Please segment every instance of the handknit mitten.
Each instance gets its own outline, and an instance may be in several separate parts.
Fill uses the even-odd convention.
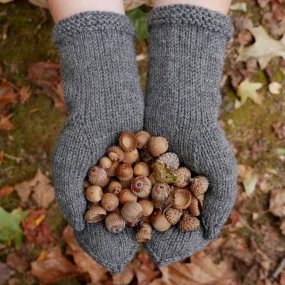
[[[84,215],[87,209],[87,202],[84,196],[83,182],[89,168],[97,163],[98,159],[103,156],[108,146],[115,144],[119,134],[124,130],[139,131],[143,128],[144,100],[141,90],[134,49],[135,32],[128,18],[124,15],[107,12],[84,12],[59,21],[54,28],[53,35],[54,41],[60,52],[65,100],[69,110],[69,117],[62,130],[56,146],[53,162],[53,175],[57,201],[66,218],[74,229],[77,240],[80,246],[100,264],[106,267],[113,273],[120,272],[136,253],[138,245],[135,240],[134,229],[128,228],[116,235],[107,231],[103,223],[87,224],[84,219]]]
[[[148,78],[144,129],[153,135],[162,136],[168,139],[171,150],[179,155],[182,162],[194,173],[206,176],[209,180],[209,188],[205,196],[204,207],[201,214],[201,227],[195,231],[183,233],[176,226],[163,233],[154,231],[153,238],[146,244],[159,265],[164,265],[187,257],[206,245],[209,240],[216,238],[226,220],[234,204],[236,193],[236,162],[229,145],[219,126],[217,118],[221,99],[219,86],[223,68],[225,46],[232,34],[233,28],[229,17],[201,7],[186,5],[172,5],[153,9],[150,15],[149,24],[150,34]]]

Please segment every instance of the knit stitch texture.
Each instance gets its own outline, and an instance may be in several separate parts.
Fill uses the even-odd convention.
[[[144,129],[154,135],[163,136],[168,139],[171,150],[179,155],[181,160],[193,173],[207,176],[210,185],[205,197],[204,206],[200,219],[201,227],[194,231],[182,233],[176,226],[163,233],[154,231],[152,238],[146,245],[160,266],[191,256],[195,252],[217,237],[233,206],[236,195],[236,162],[229,145],[218,124],[218,112],[221,101],[219,86],[223,67],[225,46],[234,31],[229,17],[201,7],[185,5],[173,5],[152,9],[149,20],[150,39],[149,50],[149,65]]]
[[[136,253],[138,245],[135,239],[134,229],[128,228],[116,235],[107,231],[106,227],[102,223],[86,224],[84,217],[88,205],[84,196],[83,182],[89,168],[97,163],[99,158],[104,155],[107,147],[115,143],[120,133],[125,130],[138,131],[143,128],[144,100],[141,90],[134,49],[134,30],[127,16],[106,12],[88,12],[78,14],[57,23],[53,32],[54,41],[60,52],[65,100],[69,110],[69,118],[63,128],[56,146],[53,162],[53,175],[57,201],[63,213],[75,231],[75,235],[80,246],[100,264],[107,268],[113,273],[119,273]]]

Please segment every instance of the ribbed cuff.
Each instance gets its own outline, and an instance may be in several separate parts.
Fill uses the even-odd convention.
[[[163,6],[155,8],[150,12],[149,21],[149,28],[160,25],[185,25],[194,26],[198,26],[206,30],[211,32],[224,34],[224,35],[229,41],[232,37],[234,29],[230,17],[221,13],[197,6],[185,5],[180,5],[175,5]]]
[[[76,35],[85,33],[89,33],[94,31],[105,30],[113,30],[119,32],[126,33],[135,38],[135,31],[128,17],[124,15],[111,12],[93,11],[89,11],[87,12],[79,13],[67,18],[61,20],[54,26],[53,33],[53,39],[54,43],[58,46],[62,42],[68,41],[75,37]]]

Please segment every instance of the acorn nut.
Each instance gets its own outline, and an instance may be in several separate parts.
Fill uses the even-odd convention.
[[[168,141],[163,137],[151,137],[148,142],[148,150],[151,155],[155,157],[159,157],[161,154],[165,153],[168,149]]]
[[[137,242],[141,243],[148,242],[151,238],[152,233],[152,229],[150,225],[147,223],[143,223],[142,227],[138,230],[136,234],[136,238]]]
[[[136,163],[133,170],[134,170],[134,176],[139,177],[137,176],[141,176],[148,177],[150,174],[150,168],[148,164],[144,162],[139,162],[137,163]]]
[[[99,186],[102,188],[103,188],[108,185],[108,184],[110,181],[110,177],[107,176],[107,172],[102,168],[98,166],[93,166],[95,167],[90,168],[88,172],[88,174],[89,182],[93,185]]]
[[[117,168],[116,170],[116,174],[118,178],[122,181],[126,181],[132,178],[133,176],[133,169],[130,165],[125,163],[121,163]]]
[[[140,149],[142,149],[145,145],[146,147],[147,143],[151,136],[148,132],[144,131],[138,131],[140,132],[136,133],[137,144],[137,148]]]
[[[112,233],[118,233],[122,231],[125,227],[125,223],[126,224],[124,220],[119,214],[115,213],[110,213],[105,219],[105,224],[107,229]]]
[[[122,162],[124,158],[124,152],[120,147],[116,146],[113,146],[109,148],[107,152],[109,157],[112,161],[115,161]]]
[[[159,209],[154,212],[151,217],[151,223],[154,228],[158,231],[163,232],[168,230],[171,226],[171,224],[162,213],[163,212]]]
[[[207,191],[209,184],[208,179],[204,176],[197,176],[192,179],[192,182],[190,186],[190,190],[195,197],[199,196],[199,195],[203,194]]]
[[[103,195],[103,191],[101,187],[97,186],[92,186],[88,187],[85,193],[86,197],[88,201],[96,203],[97,202],[101,201]]]
[[[140,198],[144,198],[148,196],[151,192],[152,185],[150,181],[147,177],[145,177],[139,176],[141,177],[137,177],[132,181],[131,186],[131,190],[134,194]]]
[[[111,193],[107,193],[105,194],[104,194],[101,200],[101,204],[102,206],[105,210],[110,212],[115,210],[118,207],[119,203],[119,199],[115,194]]]
[[[121,210],[121,214],[124,220],[130,223],[136,223],[140,220],[141,216],[142,218],[143,210],[140,204],[136,202],[129,202],[125,204],[124,204]]]
[[[130,189],[124,189],[120,192],[119,197],[120,204],[124,205],[125,204],[129,202],[136,202],[138,198]]]
[[[148,200],[141,200],[137,202],[141,205],[141,206],[143,210],[143,214],[144,218],[146,216],[150,216],[152,213],[154,209],[154,206],[152,202]]]

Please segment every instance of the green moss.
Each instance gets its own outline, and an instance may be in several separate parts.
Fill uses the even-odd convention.
[[[49,171],[52,153],[57,137],[62,125],[66,118],[66,116],[55,109],[51,100],[42,95],[35,96],[32,96],[26,105],[16,104],[13,106],[11,112],[15,114],[11,120],[16,129],[10,132],[12,140],[7,138],[8,135],[4,133],[0,138],[0,149],[4,151],[4,153],[16,158],[20,158],[20,161],[12,159],[6,158],[7,163],[0,165],[0,177],[4,177],[0,180],[0,185],[9,184],[13,184],[22,180],[34,177],[37,168],[40,168],[44,171]]]

